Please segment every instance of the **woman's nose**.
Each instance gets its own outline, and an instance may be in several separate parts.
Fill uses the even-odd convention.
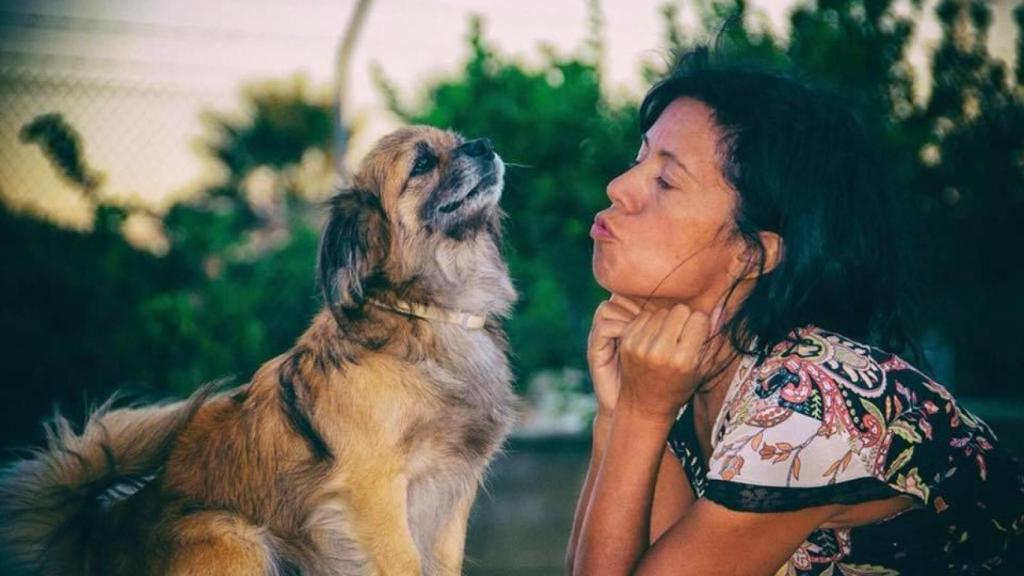
[[[626,212],[635,212],[642,204],[641,196],[642,192],[639,188],[640,183],[637,177],[635,169],[629,169],[609,182],[606,188],[606,193],[613,205],[617,206]]]

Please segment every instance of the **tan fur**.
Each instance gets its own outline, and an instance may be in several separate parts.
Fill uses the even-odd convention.
[[[461,574],[468,514],[487,465],[501,445],[512,423],[514,398],[504,336],[497,322],[508,314],[515,296],[500,254],[500,210],[496,207],[504,166],[482,143],[466,143],[456,134],[418,126],[385,137],[366,159],[352,187],[333,198],[321,248],[319,269],[327,304],[293,348],[263,365],[246,385],[215,394],[207,387],[186,401],[161,407],[98,411],[79,436],[59,417],[49,447],[32,459],[14,463],[0,478],[0,512],[10,519],[0,533],[13,567],[45,574]],[[397,299],[487,316],[484,330],[406,316],[365,302],[368,296],[388,303]],[[426,149],[437,159],[434,170],[410,177],[417,158]]]

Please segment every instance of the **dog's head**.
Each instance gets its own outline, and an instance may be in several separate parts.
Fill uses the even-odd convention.
[[[364,159],[350,187],[331,198],[329,219],[322,238],[319,260],[319,278],[325,299],[336,315],[361,306],[366,297],[386,295],[462,310],[506,314],[515,296],[499,253],[501,213],[499,206],[505,167],[487,139],[466,140],[452,132],[419,126],[404,128],[382,138]]]

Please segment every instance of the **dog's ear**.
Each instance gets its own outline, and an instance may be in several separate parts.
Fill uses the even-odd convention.
[[[340,192],[328,201],[330,216],[321,239],[318,263],[318,278],[321,290],[326,302],[336,317],[344,309],[357,307],[363,302],[365,283],[380,269],[388,250],[389,237],[384,210],[378,197],[363,190],[353,189]]]

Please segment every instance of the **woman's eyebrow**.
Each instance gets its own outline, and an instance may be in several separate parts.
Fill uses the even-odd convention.
[[[664,149],[658,149],[656,153],[657,156],[667,159],[681,167],[684,172],[692,179],[696,182],[699,182],[695,176],[681,160],[671,151]],[[650,143],[645,133],[642,137],[643,144],[650,148]]]

